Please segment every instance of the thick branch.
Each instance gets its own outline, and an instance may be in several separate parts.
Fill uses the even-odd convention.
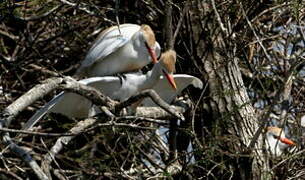
[[[22,111],[27,107],[33,103],[40,98],[44,97],[45,95],[58,88],[63,82],[67,82],[66,87],[67,89],[74,88],[80,91],[79,89],[84,88],[85,93],[79,92],[87,97],[92,98],[90,97],[100,98],[99,100],[93,99],[89,99],[98,104],[104,104],[109,106],[114,107],[113,103],[110,99],[98,92],[93,88],[88,88],[81,84],[75,81],[70,78],[50,78],[52,79],[47,79],[44,83],[36,86],[15,101],[5,109],[3,114],[1,114],[0,128],[8,127],[13,119]],[[10,134],[6,132],[3,136],[3,143],[9,146],[10,150],[14,152],[20,156],[32,169],[35,173],[39,179],[48,179],[47,177],[40,168],[34,159],[32,159],[30,155],[24,150],[20,147],[11,141]]]
[[[178,112],[176,112],[173,108],[160,98],[158,94],[153,90],[152,89],[148,89],[143,91],[137,95],[134,96],[123,102],[118,104],[115,109],[116,109],[117,112],[121,111],[121,109],[141,100],[146,97],[150,97],[153,101],[155,103],[158,105],[167,112],[172,115],[179,119],[184,120],[184,118],[182,114]]]
[[[125,117],[119,118],[121,117],[113,119],[116,122],[103,123],[89,129],[87,128],[89,127],[96,123],[98,120],[93,118],[89,118],[84,120],[77,123],[77,125],[72,128],[67,134],[78,134],[86,132],[99,127],[107,127],[111,126],[118,127],[123,127],[140,129],[149,130],[153,130],[156,128],[152,128],[140,127],[132,124],[114,123],[121,120],[119,119],[121,119],[125,120],[130,118]],[[64,145],[68,145],[69,142],[74,139],[75,136],[68,136],[64,137],[61,137],[57,140],[55,144],[51,149],[48,154],[46,154],[42,163],[43,170],[48,174],[49,174],[50,165],[56,155],[57,154],[62,150]],[[150,116],[154,116],[154,118],[162,118],[162,119],[166,118],[170,115],[163,110],[157,107],[143,107],[137,109],[137,113],[135,114],[141,114],[143,115],[142,111],[143,111],[147,112],[143,114]],[[181,107],[175,107],[175,109],[179,110],[181,114],[187,110]],[[146,120],[138,117],[131,117],[131,118],[142,121]],[[160,111],[164,111],[161,114]],[[152,122],[152,120],[149,121]]]
[[[147,90],[141,93],[137,96],[135,96],[124,102],[118,103],[112,100],[99,91],[92,87],[84,85],[69,77],[62,78],[54,78],[46,80],[43,84],[35,86],[35,87],[19,98],[5,109],[3,114],[1,116],[0,128],[4,128],[9,126],[11,122],[19,113],[38,99],[43,97],[47,94],[56,89],[60,89],[73,92],[81,95],[87,98],[97,105],[104,107],[104,112],[108,112],[108,114],[116,110],[120,110],[125,107],[135,102],[144,97],[150,96],[154,102],[164,109],[168,113],[180,119],[184,119],[183,115],[170,106],[165,102],[152,90]],[[8,131],[3,136],[4,143],[8,145],[11,150],[19,155],[34,171],[38,178],[43,179],[47,179],[47,176],[43,172],[35,161],[31,157],[27,152],[11,141]],[[25,124],[30,124],[32,126],[39,121],[39,117],[36,121],[34,117],[33,122],[28,122]],[[74,136],[64,137],[67,140],[71,140]],[[114,118],[112,114],[109,116]],[[44,171],[48,173],[48,171]]]
[[[52,79],[47,79],[44,84],[37,85],[15,101],[5,109],[3,114],[0,115],[1,120],[0,122],[0,126],[2,127],[9,126],[11,122],[20,112],[40,98],[41,98],[55,89],[63,82],[63,78],[50,78]]]
[[[101,106],[105,106],[107,107],[112,111],[117,103],[93,87],[87,86],[78,82],[71,78],[71,79],[66,80],[66,82],[67,84],[62,85],[60,88],[63,90],[75,93],[85,97],[91,101],[92,101],[93,104]]]

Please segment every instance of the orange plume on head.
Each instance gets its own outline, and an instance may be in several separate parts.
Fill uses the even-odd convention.
[[[150,26],[145,24],[141,25],[141,26],[140,30],[144,32],[143,33],[147,43],[150,48],[153,48],[156,42],[155,35]]]
[[[281,128],[275,127],[269,127],[268,126],[267,131],[271,133],[275,136],[276,136],[276,139],[278,139],[283,143],[287,144],[288,145],[295,145],[295,143],[289,139],[287,138],[285,138],[285,134],[283,130]]]
[[[160,58],[163,63],[165,68],[166,68],[168,72],[173,73],[175,72],[176,55],[176,52],[173,50],[169,50],[167,51],[163,53],[162,52],[161,58]]]

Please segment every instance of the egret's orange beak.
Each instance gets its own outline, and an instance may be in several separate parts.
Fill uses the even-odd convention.
[[[294,146],[296,144],[294,142],[286,138],[279,138],[279,140],[283,143],[284,143],[288,145]]]
[[[149,47],[147,43],[145,43],[147,49],[152,59],[154,65],[155,64],[157,63],[157,57],[155,51],[155,50],[150,47]]]
[[[177,90],[177,87],[172,74],[169,74],[163,71],[164,74],[170,84],[174,90]]]

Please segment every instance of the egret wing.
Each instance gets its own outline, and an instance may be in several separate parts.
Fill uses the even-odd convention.
[[[64,98],[61,99],[51,110],[51,112],[58,113],[60,113],[68,117],[73,118],[84,118],[88,117],[89,111],[92,106],[92,105],[91,101],[84,97],[80,95],[73,93],[65,93]],[[113,92],[120,87],[120,82],[118,77],[112,76],[107,76],[103,77],[95,77],[84,79],[80,81],[79,82],[89,86],[91,86],[102,92],[104,95],[109,96],[111,97]]]
[[[135,33],[140,30],[140,26],[135,24],[122,24],[124,25],[120,25],[120,31],[118,30],[118,26],[113,26],[103,31],[96,40],[93,44],[86,56],[84,61],[82,62],[81,67],[82,68],[88,67],[97,61],[103,60],[103,59],[111,54],[116,51],[130,41],[130,40],[134,33]]]
[[[203,85],[202,81],[196,77],[190,75],[184,74],[174,74],[173,76],[177,86],[177,90],[175,90],[171,87],[166,78],[163,77],[165,76],[161,76],[159,82],[151,89],[155,90],[158,95],[166,102],[170,104],[178,95],[180,95],[183,90],[190,85],[193,85],[194,87],[202,89]],[[151,106],[156,106],[156,104],[149,98],[145,98],[141,104],[148,107]]]
[[[113,94],[120,89],[122,85],[122,81],[121,81],[120,77],[114,76],[105,76],[103,77],[94,77],[86,79],[86,84],[95,88],[100,91],[105,95],[111,97],[109,98],[113,98]]]
[[[47,113],[63,98],[64,92],[62,92],[57,95],[50,101],[40,109],[25,123],[22,128],[24,130],[32,128],[43,116]]]
[[[74,93],[61,92],[34,114],[24,125],[22,129],[28,129],[32,127],[46,114],[51,112],[58,113],[62,114],[68,117],[79,118],[83,118],[88,117],[89,111],[93,104],[86,98]],[[107,77],[96,77],[80,80],[79,82],[96,88],[109,96],[109,94],[120,87],[120,81],[118,77],[109,76]]]

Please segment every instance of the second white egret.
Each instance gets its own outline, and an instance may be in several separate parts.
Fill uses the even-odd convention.
[[[167,81],[173,89],[176,89],[177,87],[173,77],[173,73],[175,70],[176,54],[174,50],[170,50],[164,53],[163,53],[160,59],[153,67],[153,69],[145,74],[126,74],[122,77],[112,76],[98,77],[94,77],[82,80],[79,81],[79,82],[93,87],[99,90],[106,95],[115,100],[122,101],[126,100],[130,97],[137,94],[146,89],[150,89],[160,80],[160,76],[163,75],[167,78]],[[69,117],[76,118],[85,118],[89,116],[89,112],[92,108],[92,104],[89,100],[84,97],[74,93],[69,93],[61,92],[41,109],[33,115],[29,121],[23,126],[23,129],[31,128],[35,124],[47,113],[51,112],[60,113]]]
[[[88,52],[84,60],[76,73],[80,76],[95,77],[100,76],[113,75],[119,73],[129,72],[141,69],[150,62],[157,63],[157,58],[160,54],[160,46],[156,40],[155,35],[150,26],[148,25],[127,24],[123,24],[118,26],[113,26],[107,29],[100,33],[100,34]]]
[[[295,144],[294,142],[287,138],[285,136],[284,130],[280,129],[282,128],[274,127],[269,127],[267,128],[266,137],[266,145],[267,149],[271,154],[275,156],[279,156],[283,153],[284,149],[288,147],[289,146],[294,146]]]

